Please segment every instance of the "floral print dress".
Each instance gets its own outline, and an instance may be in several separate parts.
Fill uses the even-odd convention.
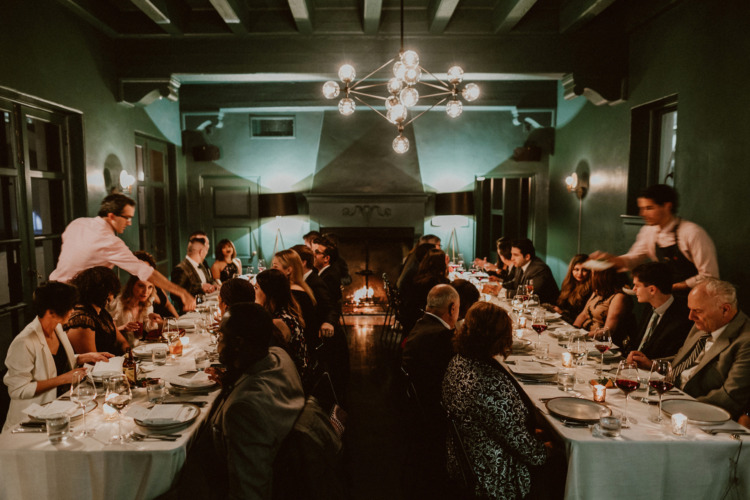
[[[291,332],[291,337],[289,343],[282,346],[290,356],[294,362],[302,379],[304,380],[309,363],[309,357],[306,343],[304,335],[304,330],[298,318],[294,316],[285,309],[282,309],[274,315],[274,319],[281,319]]]
[[[449,364],[443,381],[442,400],[450,418],[454,420],[461,436],[470,462],[477,477],[476,494],[501,499],[523,498],[530,492],[531,478],[529,467],[543,464],[547,458],[543,443],[533,435],[529,410],[507,372],[496,362],[484,362],[456,355]],[[448,438],[448,469],[452,477],[458,477],[457,444]]]

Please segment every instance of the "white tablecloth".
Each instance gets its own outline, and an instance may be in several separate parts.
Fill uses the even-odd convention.
[[[620,438],[601,438],[593,436],[589,428],[568,428],[547,412],[546,405],[539,399],[568,396],[553,385],[520,384],[564,443],[568,459],[568,469],[565,494],[567,499],[619,499],[627,500],[650,499],[721,499],[730,481],[730,461],[736,457],[741,444],[726,434],[712,436],[689,424],[687,437],[679,437],[671,434],[671,421],[666,415],[663,423],[659,424],[649,421],[649,415],[657,412],[653,406],[631,399],[628,404],[628,412],[638,423],[623,431]],[[740,481],[734,493],[726,498],[750,498],[750,436],[745,436],[737,470]],[[574,385],[575,393],[592,400],[592,390],[588,380],[593,378],[598,362],[589,359],[584,366],[577,369],[578,378],[583,381]],[[606,404],[616,410],[625,411],[625,396],[619,389],[607,390]],[[564,350],[555,338],[545,333],[541,338],[550,345],[550,362],[561,365],[561,354]],[[538,335],[532,330],[526,330],[524,335],[528,340],[537,341]],[[530,356],[509,356],[508,361],[523,363]],[[744,429],[735,422],[730,421],[717,427]],[[508,303],[493,298],[493,302],[509,310]],[[550,323],[550,329],[566,326],[561,323]],[[663,399],[679,397],[693,398],[668,394]],[[644,390],[634,393],[641,396],[646,395]],[[643,372],[640,376],[648,378],[649,372]],[[616,363],[604,368],[616,368]]]
[[[107,438],[116,432],[116,422],[105,422],[102,410],[103,395],[96,399],[100,405],[86,416],[87,428],[98,430],[94,436],[81,439],[71,438],[55,446],[49,442],[46,433],[24,433],[12,434],[8,431],[0,435],[0,500],[96,499],[121,500],[154,498],[167,491],[184,463],[188,448],[200,424],[205,418],[218,390],[207,396],[198,396],[193,399],[208,401],[194,423],[178,432],[182,436],[176,441],[144,441],[121,444],[105,444]],[[154,368],[147,376],[168,379],[195,367],[191,356],[196,349],[208,345],[208,334],[191,334],[190,350],[174,364]],[[147,405],[146,390],[141,388],[133,391],[133,404]],[[123,417],[123,427],[145,433],[136,426],[132,418]],[[74,433],[83,422],[77,420],[72,423]]]

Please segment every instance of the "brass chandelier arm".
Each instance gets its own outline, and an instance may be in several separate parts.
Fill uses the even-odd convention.
[[[446,85],[438,85],[434,84],[424,81],[420,81],[419,84],[420,84],[434,88],[441,90],[451,91],[451,87]]]
[[[365,81],[373,75],[387,66],[394,61],[395,61],[396,58],[394,57],[379,67],[375,70],[371,72],[363,78],[361,79],[350,87],[350,90],[356,88],[357,86]]]
[[[423,115],[423,114],[427,112],[446,101],[449,98],[445,97],[428,108],[412,118],[410,120],[403,124],[404,127],[407,126]]]
[[[428,74],[437,80],[444,88],[448,89],[452,88],[449,85],[444,82],[438,77],[424,67],[420,66],[421,69]],[[429,84],[425,82],[421,82],[426,84],[427,85],[433,85],[434,87],[434,84]]]
[[[361,90],[370,88],[383,86],[387,86],[388,83],[386,82],[380,82],[382,83],[370,84],[371,85],[358,86],[357,88]],[[351,92],[351,88],[350,86],[350,90]]]
[[[385,119],[390,122],[385,114],[384,114],[359,97],[356,95],[354,95],[354,99],[358,101],[366,106],[372,110]]]
[[[353,95],[358,96],[368,97],[384,101],[388,98],[384,97],[370,94],[352,90],[350,89],[349,93]]]
[[[451,95],[453,94],[452,91],[446,91],[442,92],[420,96],[422,99],[427,98],[440,96],[447,95]]]

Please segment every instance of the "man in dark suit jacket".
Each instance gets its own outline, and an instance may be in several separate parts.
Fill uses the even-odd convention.
[[[710,278],[697,284],[688,294],[688,304],[690,315],[695,324],[681,348],[672,360],[676,385],[699,401],[722,407],[736,419],[750,406],[750,318],[737,308],[736,289],[729,283]],[[652,364],[642,353],[633,352],[636,362]]]
[[[452,342],[455,325],[459,315],[460,301],[457,291],[451,285],[435,285],[428,294],[425,314],[415,325],[405,343],[402,358],[402,365],[415,387],[425,411],[430,415],[441,415],[440,404],[441,389],[443,377],[448,364],[454,353]]]
[[[338,321],[338,315],[332,305],[327,286],[323,280],[318,276],[317,271],[314,266],[314,255],[311,249],[304,245],[296,245],[291,248],[300,256],[303,267],[303,278],[307,284],[312,290],[316,300],[315,311],[318,320],[320,324],[319,337],[326,338],[333,336],[334,332],[334,326]],[[319,340],[313,342],[312,348],[318,347]],[[309,341],[308,347],[312,346]]]
[[[511,259],[516,270],[515,277],[507,287],[504,283],[503,287],[510,290],[514,293],[519,285],[527,282],[531,282],[534,288],[533,293],[539,296],[541,302],[552,304],[556,303],[559,293],[559,289],[550,269],[540,258],[536,257],[535,249],[531,240],[525,238],[512,241]]]
[[[196,231],[190,235],[188,241],[187,254],[186,258],[182,261],[172,270],[171,277],[171,281],[185,289],[194,296],[214,292],[217,288],[217,284],[205,262],[210,246],[208,236],[202,231]],[[178,312],[182,315],[182,302],[179,297],[172,295],[172,299]]]
[[[638,302],[650,304],[647,313],[643,317],[637,332],[626,338],[623,353],[627,354],[631,351],[638,351],[642,353],[648,358],[653,359],[673,356],[679,350],[693,325],[690,318],[685,297],[672,295],[672,276],[668,266],[660,262],[648,262],[637,267],[632,271],[633,277],[633,286]],[[641,368],[650,369],[650,366],[641,366]],[[633,356],[628,356],[631,361]]]

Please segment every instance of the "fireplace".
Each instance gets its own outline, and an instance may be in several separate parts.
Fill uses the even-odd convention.
[[[386,274],[391,283],[395,283],[399,275],[404,254],[411,248],[414,240],[414,229],[410,227],[337,227],[333,228],[321,228],[321,232],[333,234],[338,239],[340,256],[348,263],[352,283],[343,288],[344,312],[348,314],[382,314],[387,303],[382,276]]]

